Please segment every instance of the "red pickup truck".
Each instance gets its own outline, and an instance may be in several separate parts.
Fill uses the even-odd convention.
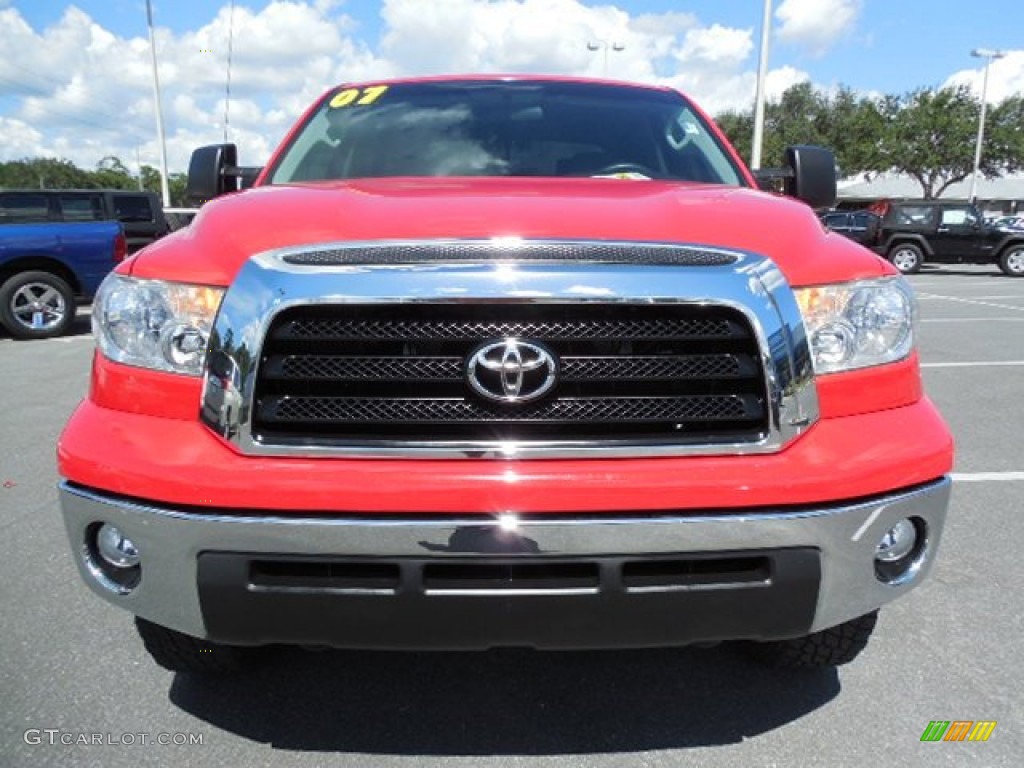
[[[209,200],[189,228],[154,243],[118,267],[100,289],[92,311],[97,344],[90,391],[60,438],[61,501],[70,542],[84,579],[102,597],[131,611],[150,654],[169,669],[208,673],[236,669],[264,646],[283,644],[382,649],[603,648],[671,646],[737,640],[763,658],[782,665],[831,666],[848,662],[866,645],[880,606],[921,584],[936,554],[947,508],[953,448],[948,429],[923,391],[915,342],[917,309],[909,284],[888,262],[820,225],[812,207],[828,207],[835,197],[835,160],[820,147],[793,147],[775,176],[788,195],[765,192],[714,124],[690,100],[669,88],[561,78],[492,76],[431,78],[344,85],[329,91],[309,109],[247,190],[232,144],[197,149],[189,171],[192,194]]]

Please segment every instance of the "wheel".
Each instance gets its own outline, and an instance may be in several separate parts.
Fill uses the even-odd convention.
[[[1001,255],[999,261],[1000,269],[1007,275],[1013,277],[1024,277],[1024,245],[1012,245],[1005,249]]]
[[[910,274],[917,273],[920,269],[923,262],[923,254],[920,247],[911,243],[901,243],[891,248],[888,254],[888,258],[899,271],[904,274]]]
[[[17,339],[34,339],[54,337],[65,332],[74,319],[76,310],[72,289],[65,280],[49,272],[29,271],[16,274],[5,281],[0,288],[0,323]]]
[[[835,667],[852,661],[866,646],[877,621],[878,612],[875,611],[836,626],[805,636],[786,640],[750,643],[747,647],[751,655],[763,662],[778,668],[792,668],[817,669]]]
[[[197,638],[136,617],[136,627],[147,651],[156,663],[170,671],[202,675],[224,675],[239,671],[252,662],[257,649],[231,646]]]

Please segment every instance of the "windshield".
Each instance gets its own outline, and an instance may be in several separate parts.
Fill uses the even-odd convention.
[[[269,183],[404,176],[598,176],[682,180],[744,186],[742,174],[705,123],[679,94],[651,89],[590,83],[519,81],[449,81],[342,87],[328,95],[291,141],[267,176]]]

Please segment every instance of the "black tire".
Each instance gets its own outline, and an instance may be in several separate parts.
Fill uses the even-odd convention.
[[[889,249],[887,256],[888,260],[903,274],[914,274],[920,271],[924,258],[922,249],[917,245],[913,243],[904,242],[896,245]]]
[[[66,281],[57,275],[43,271],[29,271],[16,274],[6,280],[0,287],[0,322],[15,339],[35,339],[55,337],[64,333],[75,319],[76,309],[73,291]]]
[[[999,259],[999,265],[1004,274],[1011,277],[1024,277],[1024,245],[1012,245],[1004,249]]]
[[[136,617],[136,627],[147,651],[156,663],[170,671],[209,676],[232,674],[252,664],[256,649],[231,646],[197,638]]]
[[[786,640],[750,643],[747,647],[751,655],[760,661],[776,668],[801,669],[819,669],[835,667],[848,663],[857,657],[866,646],[877,621],[878,611],[865,615],[836,626],[805,636]]]

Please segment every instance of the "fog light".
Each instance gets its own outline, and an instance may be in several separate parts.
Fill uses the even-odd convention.
[[[874,556],[874,567],[877,579],[892,586],[904,585],[916,578],[921,571],[927,559],[928,547],[927,527],[925,521],[917,516],[900,520],[885,532],[876,545]]]
[[[883,563],[895,563],[903,559],[913,551],[917,538],[916,528],[910,519],[902,519],[886,532],[877,545],[875,555],[876,559]]]
[[[125,569],[137,566],[141,560],[137,549],[133,542],[129,539],[115,526],[108,524],[103,524],[97,534],[97,547],[98,553],[105,562],[114,567]]]
[[[142,576],[141,556],[135,543],[130,539],[117,527],[108,523],[94,522],[85,529],[81,552],[86,572],[103,588],[119,595],[127,595],[140,584]]]

